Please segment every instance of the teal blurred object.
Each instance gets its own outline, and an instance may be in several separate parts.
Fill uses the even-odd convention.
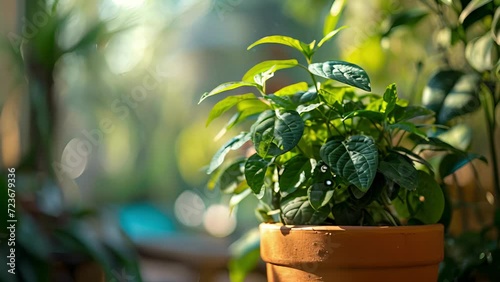
[[[119,212],[119,217],[120,225],[125,233],[134,241],[140,241],[146,239],[158,238],[173,233],[177,230],[173,220],[166,214],[153,204],[149,203],[134,203],[121,208]]]

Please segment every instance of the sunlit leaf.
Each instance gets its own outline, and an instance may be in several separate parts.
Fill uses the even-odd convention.
[[[254,270],[260,260],[260,233],[257,227],[248,232],[242,237],[230,245],[229,249],[231,254],[231,258],[228,265],[229,270],[229,274],[231,282],[244,282],[245,278],[247,274]]]
[[[286,36],[276,35],[272,35],[274,36],[268,36],[260,39],[250,45],[247,49],[248,50],[258,45],[265,44],[279,44],[291,47],[299,51],[308,57],[311,51],[309,45],[294,38]]]
[[[325,43],[332,39],[337,33],[346,28],[348,28],[345,26],[343,26],[339,28],[330,32],[323,37],[318,44],[318,48],[320,47]]]
[[[238,82],[229,82],[221,84],[212,90],[212,91],[204,93],[201,97],[198,103],[199,104],[200,103],[207,98],[214,95],[220,94],[220,93],[246,86],[254,87],[258,87],[259,86],[255,83],[240,81],[236,81]]]
[[[383,96],[383,99],[385,103],[385,108],[384,113],[386,118],[393,111],[396,105],[398,98],[396,86],[395,84],[390,84],[386,89]]]
[[[492,37],[489,31],[482,36],[474,39],[469,42],[466,47],[465,52],[465,57],[470,66],[479,72],[487,71],[492,69],[498,61],[499,56],[498,51],[498,45]]]
[[[343,10],[347,1],[345,0],[335,0],[332,5],[328,14],[325,19],[323,29],[323,36],[326,36],[335,29],[339,20]]]
[[[307,83],[305,82],[301,82],[297,83],[290,85],[284,87],[274,93],[277,96],[286,96],[295,94],[298,92],[303,91],[307,91],[309,87]]]
[[[219,117],[226,112],[243,100],[254,99],[256,98],[254,94],[250,93],[247,94],[231,96],[229,96],[220,101],[216,104],[213,107],[211,111],[207,120],[206,125],[207,126],[215,119]]]
[[[348,137],[346,140],[330,140],[321,147],[320,152],[321,157],[336,175],[343,178],[360,189],[361,191],[366,192],[373,182],[378,166],[378,150],[373,139],[370,136],[357,135]]]
[[[247,82],[254,83],[252,82],[258,83],[254,78],[255,76],[264,72],[270,71],[274,73],[275,72],[282,69],[292,68],[298,65],[298,61],[294,59],[288,60],[274,60],[264,61],[254,66],[243,75],[242,81]]]
[[[308,68],[310,72],[316,75],[326,78],[332,79],[367,91],[371,91],[370,80],[366,72],[360,67],[354,64],[342,61],[326,61],[328,62],[310,64]]]
[[[451,90],[445,98],[442,106],[437,117],[437,122],[443,124],[454,118],[477,110],[480,106],[480,101],[477,93],[479,78],[476,74],[468,74],[460,77],[455,83]]]

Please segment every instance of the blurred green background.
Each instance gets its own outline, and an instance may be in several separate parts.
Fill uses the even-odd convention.
[[[206,128],[205,123],[212,102],[197,105],[200,95],[224,81],[236,81],[253,65],[265,59],[286,59],[296,55],[294,50],[268,46],[246,50],[247,46],[262,36],[278,34],[291,36],[308,42],[321,37],[323,21],[333,2],[328,0],[245,1],[241,0],[56,0],[22,1],[0,0],[0,126],[1,166],[2,173],[9,167],[17,167],[17,191],[18,215],[28,225],[39,226],[28,231],[18,230],[18,243],[26,245],[42,229],[52,230],[53,222],[63,220],[54,230],[66,230],[68,217],[87,221],[89,213],[94,224],[97,219],[105,225],[121,227],[134,244],[163,236],[181,244],[205,247],[207,255],[193,264],[199,273],[211,273],[227,261],[226,247],[242,234],[258,224],[253,211],[256,200],[249,197],[231,215],[227,206],[230,198],[205,188],[208,178],[203,169],[225,138],[215,139],[224,124],[215,122]],[[347,4],[340,23],[349,27],[320,51],[316,60],[341,59],[358,64],[367,70],[375,93],[381,93],[387,84],[397,82],[400,97],[417,104],[430,74],[443,64],[441,51],[461,53],[464,46],[450,46],[447,31],[438,29],[440,18],[425,14],[426,1],[396,0],[350,0]],[[141,259],[135,253],[122,256],[136,272],[134,262],[138,262],[145,281],[196,281],[191,270],[182,270],[183,265],[189,265],[190,250],[158,245],[158,254],[146,246],[139,248]],[[275,90],[298,75],[293,70],[285,70],[276,75],[269,87]],[[52,255],[54,251],[49,248],[32,255],[42,261],[69,261]],[[400,26],[394,26],[394,15],[409,10],[414,11],[413,19]],[[27,263],[18,270],[36,273],[32,279],[26,274],[18,281],[43,281],[35,267]],[[466,119],[474,126],[474,135],[481,136],[486,132],[475,113]],[[204,263],[219,251],[221,262],[211,268]],[[108,271],[108,277],[115,278],[122,272],[115,262]],[[481,142],[473,141],[471,150],[488,155]],[[462,56],[448,56],[457,60],[446,63],[459,68],[465,64]],[[82,252],[95,259],[104,257],[84,244],[87,250]],[[59,241],[46,234],[45,238],[57,247]],[[227,274],[222,274],[212,278],[227,281]],[[262,271],[252,279],[263,282]],[[154,263],[166,261],[182,263],[165,265]],[[125,239],[123,251],[132,243]],[[485,187],[491,177],[485,175]],[[3,272],[0,279],[9,279]]]

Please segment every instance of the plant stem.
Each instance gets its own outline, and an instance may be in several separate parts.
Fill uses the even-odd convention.
[[[491,158],[493,169],[493,177],[494,183],[493,183],[496,201],[495,202],[497,208],[500,208],[500,189],[499,168],[496,149],[495,138],[496,121],[495,112],[495,100],[494,94],[488,91],[483,91],[484,95],[492,95],[490,97],[493,104],[489,105],[488,101],[490,101],[490,99],[483,99],[482,104],[484,109],[485,117],[487,124],[487,133],[488,141],[490,149]],[[490,120],[490,116],[492,117]]]

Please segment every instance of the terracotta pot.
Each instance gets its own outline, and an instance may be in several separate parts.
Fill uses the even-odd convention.
[[[318,281],[365,282],[371,281],[398,282],[407,281],[430,282],[437,281],[439,263],[443,260],[444,250],[444,228],[441,224],[420,226],[384,227],[330,226],[284,226],[280,224],[260,224],[261,238],[261,256],[267,265],[267,276],[269,282],[277,281],[284,282]]]

